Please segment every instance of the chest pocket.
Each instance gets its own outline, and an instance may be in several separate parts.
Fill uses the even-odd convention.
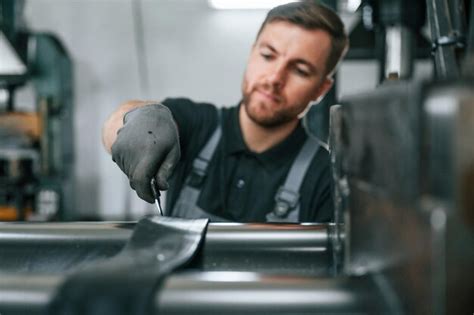
[[[207,169],[210,161],[220,140],[222,133],[220,118],[220,112],[218,109],[218,122],[217,127],[208,141],[193,162],[191,172],[187,177],[184,185],[172,210],[171,215],[178,217],[191,219],[208,218],[213,222],[226,222],[227,220],[219,216],[209,213],[198,207],[197,202],[199,198],[204,181],[207,174]],[[282,222],[295,223],[299,222],[300,204],[300,198],[299,191],[305,175],[313,158],[317,153],[320,147],[319,141],[310,137],[308,137],[298,154],[293,163],[283,185],[279,189],[275,197],[275,206],[273,210],[266,215],[266,222]]]

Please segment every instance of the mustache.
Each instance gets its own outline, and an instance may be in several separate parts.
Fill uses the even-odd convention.
[[[253,87],[252,92],[256,92],[257,91],[262,92],[269,95],[279,102],[283,100],[283,97],[281,93],[280,88],[276,87],[273,85],[267,83],[263,83],[261,84],[257,84]]]

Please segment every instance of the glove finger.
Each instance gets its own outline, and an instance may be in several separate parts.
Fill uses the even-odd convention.
[[[135,189],[135,185],[133,181],[131,179],[129,182],[131,188],[136,192],[138,197],[143,200],[150,203],[154,203],[154,197],[150,198],[150,196],[142,194],[140,191],[140,193]]]
[[[155,199],[151,187],[151,180],[152,176],[155,172],[156,167],[156,163],[151,162],[146,159],[144,159],[139,162],[130,180],[130,185],[136,192],[139,197],[144,200],[150,203],[153,203]]]
[[[116,163],[123,172],[125,172],[123,164],[123,160],[121,154],[120,155],[121,151],[118,147],[119,147],[119,143],[118,138],[114,143],[111,148],[111,151],[112,161]]]
[[[173,171],[180,158],[180,149],[179,145],[175,145],[171,151],[167,155],[165,159],[161,164],[155,177],[157,181],[157,185],[160,190],[166,190],[170,187],[167,181],[169,177]]]
[[[131,182],[130,180],[130,186],[134,189],[138,196],[140,198],[150,203],[154,203],[155,199],[153,194],[151,190],[150,181],[151,183],[151,178],[147,181],[145,178],[144,182],[148,181],[148,185],[140,184],[136,181],[132,180]]]

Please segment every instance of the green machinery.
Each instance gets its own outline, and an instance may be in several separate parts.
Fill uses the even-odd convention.
[[[74,202],[73,167],[74,163],[73,128],[73,90],[72,63],[65,48],[57,38],[51,34],[33,32],[22,25],[22,17],[23,1],[3,0],[0,3],[0,185],[0,220],[67,220]],[[29,104],[32,110],[19,110],[15,95],[24,86],[30,87],[34,92],[34,104]]]

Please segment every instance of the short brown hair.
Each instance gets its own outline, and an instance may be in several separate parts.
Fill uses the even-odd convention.
[[[326,31],[331,36],[331,50],[326,65],[326,76],[332,76],[339,62],[344,56],[347,51],[349,44],[349,40],[342,21],[338,15],[332,10],[326,6],[318,3],[314,0],[310,1],[294,2],[278,6],[269,11],[258,33],[257,39],[265,26],[270,23],[276,21],[286,21],[310,30],[319,29]]]

